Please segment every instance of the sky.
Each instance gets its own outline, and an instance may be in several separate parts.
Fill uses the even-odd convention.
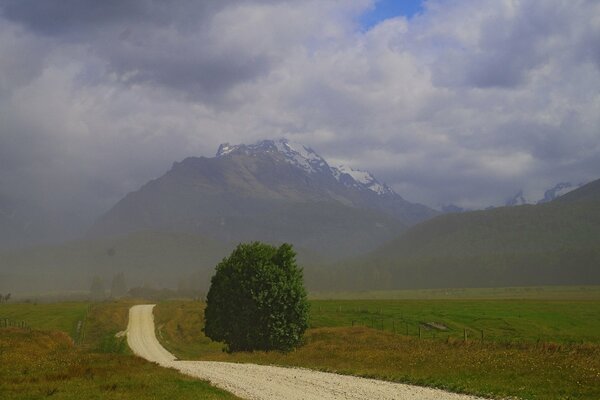
[[[213,156],[220,143],[252,143],[262,139],[286,137],[311,147],[332,163],[367,169],[409,200],[437,207],[448,204],[471,208],[502,204],[520,190],[532,202],[558,182],[582,183],[600,178],[600,2],[593,0],[434,0],[416,1],[330,0],[160,1],[143,0],[0,0],[0,197],[22,201],[80,230],[129,192],[167,171],[174,162],[189,156]]]
[[[403,17],[407,19],[410,19],[423,11],[423,0],[381,0],[372,3],[370,7],[360,15],[358,20],[363,30],[371,29],[379,23],[387,19],[398,17]]]

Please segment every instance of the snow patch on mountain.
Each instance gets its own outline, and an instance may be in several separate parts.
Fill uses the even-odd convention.
[[[217,152],[216,157],[223,157],[234,154],[255,155],[262,152],[276,152],[280,153],[285,161],[297,167],[310,174],[321,173],[331,175],[339,182],[346,186],[362,190],[369,190],[379,195],[392,194],[396,193],[388,186],[380,182],[369,172],[356,169],[344,166],[332,167],[318,154],[311,148],[295,142],[283,138],[276,140],[263,140],[251,145],[231,145],[228,143],[221,144]]]
[[[577,185],[567,182],[561,182],[556,185],[552,188],[545,191],[544,198],[538,201],[538,204],[549,202],[577,188],[582,186],[582,184]]]
[[[216,157],[220,157],[228,154],[235,150],[238,146],[232,146],[228,143],[224,143],[220,145],[217,152]]]
[[[347,186],[353,186],[360,189],[367,189],[381,195],[394,193],[393,190],[386,185],[381,183],[369,172],[351,168],[343,165],[338,166],[340,167],[331,167],[334,177],[339,181]],[[350,177],[352,179],[344,178],[346,177]]]
[[[516,206],[528,204],[528,202],[524,196],[523,191],[521,190],[512,197],[508,199],[505,203],[505,206]]]
[[[309,173],[315,173],[328,166],[325,160],[310,148],[298,143],[290,142],[285,139],[281,139],[274,142],[275,147],[277,148],[279,152],[285,155],[287,161],[303,169]]]

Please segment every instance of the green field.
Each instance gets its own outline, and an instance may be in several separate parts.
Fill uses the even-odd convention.
[[[158,304],[155,315],[159,340],[181,359],[199,359],[297,366],[434,387],[497,398],[546,399],[600,399],[600,287],[547,287],[542,288],[519,288],[378,292],[327,295],[338,299],[311,299],[310,329],[306,332],[305,345],[291,353],[263,352],[226,354],[222,351],[223,345],[211,341],[202,334],[204,303],[189,301],[166,301]],[[59,399],[100,398],[132,399],[141,397],[154,399],[187,398],[236,398],[207,384],[159,367],[132,356],[122,339],[115,338],[115,333],[126,329],[129,307],[144,300],[99,303],[0,304],[0,317],[26,322],[28,329],[0,328],[0,399],[32,399],[52,396]],[[385,295],[396,296],[395,300],[360,298],[367,295],[376,297]],[[448,327],[446,331],[427,326],[431,322]],[[76,328],[80,321],[85,321],[78,335]],[[463,340],[465,327],[469,338]],[[408,322],[409,336],[405,331]]]
[[[160,303],[155,310],[158,338],[166,347],[182,359],[199,359],[297,366],[434,387],[498,398],[515,397],[526,399],[600,399],[600,301],[591,299],[597,295],[599,288],[591,289],[585,300],[568,300],[568,289],[541,289],[544,298],[549,296],[554,300],[541,300],[530,294],[524,299],[502,299],[487,292],[487,299],[379,300],[312,300],[310,324],[305,345],[290,353],[262,352],[226,354],[222,351],[223,345],[209,340],[202,333],[204,304],[199,302],[171,301]],[[430,322],[447,325],[449,331],[429,329],[421,325],[421,339],[418,334],[418,325]],[[401,321],[409,321],[409,336],[405,331],[406,326]],[[485,330],[482,341],[479,329]],[[464,341],[464,328],[469,337]]]
[[[430,337],[444,339],[448,337],[464,338],[465,331],[468,338],[505,342],[519,342],[600,343],[600,301],[560,300],[541,301],[537,300],[317,300],[311,302],[312,307],[310,325],[316,328],[321,327],[364,326],[414,336]]]
[[[0,315],[10,316],[13,320],[26,321],[29,328],[0,327],[0,400],[50,398],[57,399],[169,399],[237,399],[233,395],[213,387],[206,382],[186,377],[173,370],[165,369],[130,355],[123,341],[114,337],[114,333],[126,328],[128,309],[135,302],[112,302],[89,305],[85,303],[29,304],[0,304]],[[68,333],[87,315],[80,344],[76,346]]]
[[[71,303],[58,303],[40,304],[30,303],[0,304],[0,320],[6,318],[16,323],[24,322],[26,326],[34,329],[49,330],[59,330],[67,333],[74,339],[78,334],[77,329],[78,323],[83,321],[89,307],[89,303],[77,302]]]

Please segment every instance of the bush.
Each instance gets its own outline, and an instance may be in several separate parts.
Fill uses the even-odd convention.
[[[302,342],[302,336],[308,325],[308,304],[304,287],[302,272],[297,266],[295,260],[295,253],[290,244],[283,244],[278,248],[258,242],[247,244],[240,244],[230,256],[217,265],[207,297],[204,333],[213,340],[225,342],[228,351],[276,350],[287,351],[296,347]]]

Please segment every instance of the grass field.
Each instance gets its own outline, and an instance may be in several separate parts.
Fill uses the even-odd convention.
[[[127,347],[123,341],[114,337],[114,333],[126,328],[128,308],[136,302],[112,302],[91,305],[83,303],[71,304],[0,304],[0,315],[9,315],[16,320],[25,320],[30,328],[0,328],[0,399],[37,399],[49,397],[57,399],[199,399],[233,399],[238,398],[205,382],[183,376],[175,371],[165,369],[128,354]],[[72,337],[67,332],[85,319],[80,345],[75,345]]]
[[[304,347],[290,353],[262,352],[227,354],[222,351],[222,344],[213,342],[203,335],[203,302],[169,301],[160,303],[155,310],[158,338],[168,348],[182,359],[203,359],[297,366],[436,387],[499,398],[514,397],[525,399],[598,399],[600,393],[600,288],[580,288],[517,288],[440,291],[409,291],[416,299],[406,299],[408,291],[394,292],[398,300],[370,300],[356,299],[366,293],[352,294],[353,300],[311,300],[311,320]],[[191,379],[131,356],[125,342],[114,335],[126,327],[129,307],[142,301],[130,300],[104,303],[0,304],[0,317],[26,322],[31,329],[0,328],[0,399],[34,399],[48,397],[64,399],[97,398],[131,399],[140,397],[152,399],[190,398],[225,399],[235,397],[200,381]],[[448,326],[447,332],[421,326],[421,340],[418,336],[418,324],[431,322]],[[479,329],[484,329],[484,341],[478,336]],[[466,342],[462,339],[466,327],[469,336]],[[409,322],[409,336],[405,332],[405,322]],[[383,292],[370,292],[375,297]]]
[[[600,343],[600,301],[576,300],[512,300],[318,300],[312,301],[310,327],[365,326],[418,337],[420,329],[422,337],[445,339],[448,337],[463,338],[466,330],[468,338],[488,341],[511,342],[538,342],[580,343],[585,342]]]
[[[23,321],[27,326],[34,329],[49,330],[59,330],[68,333],[72,338],[76,338],[78,323],[84,321],[86,313],[89,307],[89,303],[79,302],[69,302],[65,303],[50,303],[46,304],[24,303],[10,303],[0,304],[0,319],[7,318],[15,322],[19,322]]]
[[[333,292],[310,292],[309,297],[314,300],[436,300],[457,299],[478,300],[488,299],[505,300],[512,299],[523,300],[527,299],[540,300],[593,300],[600,301],[600,286],[534,286],[532,287],[508,287],[486,288],[460,288],[438,289],[423,289],[375,291]]]
[[[212,342],[202,334],[202,302],[162,302],[155,310],[159,340],[180,358],[289,365],[417,384],[500,398],[511,396],[527,399],[600,399],[600,302],[593,300],[495,300],[371,300],[312,300],[311,327],[307,332],[305,346],[287,354],[258,352],[229,354],[223,352],[221,344]],[[415,322],[445,322],[454,334],[422,330],[422,339],[418,339],[417,325],[413,325],[409,336],[391,331],[391,322],[402,318]],[[484,341],[478,336],[470,336],[465,343],[463,327],[486,327]],[[376,319],[375,330],[368,325],[351,327],[351,320]],[[383,318],[385,331],[379,324]]]

